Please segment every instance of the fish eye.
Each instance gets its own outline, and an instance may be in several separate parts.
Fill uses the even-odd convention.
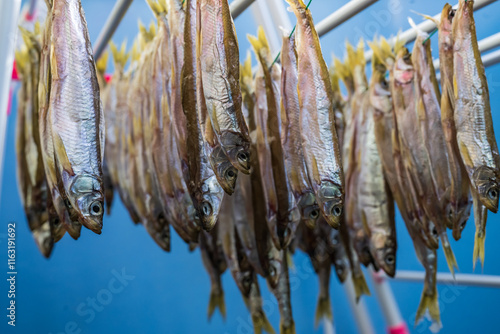
[[[309,215],[309,218],[313,219],[317,219],[319,216],[319,210],[317,209],[315,209],[311,211]]]
[[[276,275],[276,270],[274,266],[270,266],[269,271],[269,275],[272,277]]]
[[[497,192],[496,188],[495,188],[488,190],[488,196],[489,198],[494,200],[495,199],[498,197],[498,190]]]
[[[342,211],[342,207],[338,205],[337,205],[332,208],[331,212],[334,216],[339,217],[341,215]]]
[[[448,213],[448,217],[451,219],[453,215],[453,211],[450,209]]]
[[[90,212],[91,214],[96,216],[101,215],[103,211],[102,205],[99,201],[95,201],[91,203],[90,208]]]
[[[432,230],[432,233],[434,237],[437,237],[438,233],[436,227],[434,226]]]
[[[386,80],[382,80],[380,83],[383,88],[386,89],[388,88],[388,84]]]
[[[248,276],[244,276],[243,281],[244,286],[246,287],[250,286],[251,282],[251,278]]]
[[[212,206],[207,202],[203,202],[201,207],[202,215],[206,217],[206,216],[210,216],[212,213]]]
[[[232,168],[227,171],[226,175],[229,180],[234,180],[232,179],[236,178],[236,174],[237,175],[235,171]]]
[[[386,264],[391,265],[393,265],[395,262],[395,256],[392,254],[388,254],[387,256],[386,254],[384,261],[385,259]]]
[[[246,162],[249,160],[249,154],[246,152],[239,152],[237,156],[237,158],[239,161]]]
[[[345,266],[341,263],[339,263],[335,265],[336,269],[336,270],[339,275],[342,275],[343,274],[345,270]]]
[[[411,60],[411,55],[408,53],[404,55],[403,58],[404,61],[407,62]]]
[[[460,229],[461,231],[465,228],[466,224],[466,221],[463,221],[460,225]]]

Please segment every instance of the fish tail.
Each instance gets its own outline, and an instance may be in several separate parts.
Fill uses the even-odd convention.
[[[481,266],[484,267],[485,247],[485,230],[483,230],[479,227],[476,228],[474,243],[473,256],[473,268],[474,270],[478,259],[478,257],[481,262]]]
[[[265,63],[266,58],[267,58],[265,54],[269,49],[269,45],[266,37],[265,32],[262,26],[258,26],[258,32],[257,36],[247,35],[247,37],[254,50],[255,53],[260,60]]]
[[[211,319],[216,309],[219,308],[219,310],[224,320],[226,319],[226,310],[224,298],[224,293],[221,287],[219,286],[212,286],[210,294],[210,296],[208,308],[208,318]]]
[[[440,313],[439,307],[437,290],[435,286],[432,288],[432,292],[430,295],[426,286],[425,285],[421,298],[420,303],[418,307],[415,319],[415,326],[420,322],[427,312],[434,325],[441,326]],[[428,284],[424,283],[426,285]]]
[[[295,334],[296,332],[295,328],[295,324],[293,320],[292,320],[290,324],[285,324],[282,319],[280,322],[280,334]]]
[[[443,251],[450,271],[454,278],[455,276],[455,267],[458,271],[458,265],[453,251],[447,237],[446,236],[442,236]]]
[[[316,310],[315,317],[315,328],[317,328],[321,319],[327,319],[330,321],[334,320],[333,319],[333,315],[329,295],[319,297]]]
[[[371,295],[370,291],[367,285],[364,275],[361,272],[360,275],[352,275],[352,280],[354,287],[356,297],[356,301],[358,302],[361,296],[364,295]]]
[[[409,10],[412,12],[423,17],[424,18],[431,21],[437,25],[435,26],[439,26],[440,22],[440,20],[425,14],[423,14],[413,10]]]
[[[155,16],[159,18],[162,14],[166,14],[167,12],[167,5],[165,0],[146,0],[146,1],[150,8],[153,12]]]
[[[266,315],[263,311],[264,310],[258,310],[260,311],[253,312],[252,315],[252,320],[255,334],[261,334],[264,332],[263,331],[270,334],[275,334],[274,328],[271,325]]]

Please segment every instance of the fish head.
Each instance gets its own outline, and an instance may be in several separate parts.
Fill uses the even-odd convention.
[[[288,213],[286,217],[285,216],[285,221],[280,223],[286,223],[284,224],[280,224],[278,229],[278,233],[281,249],[286,249],[291,243],[295,236],[297,228],[300,222],[301,218],[300,209],[295,205]]]
[[[245,271],[238,271],[235,276],[236,276],[236,282],[239,289],[243,297],[247,298],[249,297],[253,281],[253,272],[249,270]]]
[[[342,192],[341,187],[329,181],[324,181],[317,192],[316,197],[317,201],[325,219],[329,225],[336,229],[338,229],[340,225],[340,221],[343,211],[343,207]]]
[[[486,208],[494,213],[498,212],[498,208],[500,193],[500,189],[499,185],[498,180],[494,171],[490,167],[482,166],[474,171],[472,178],[473,183],[479,196],[480,201]]]
[[[215,173],[216,178],[220,185],[227,194],[232,195],[234,191],[236,184],[237,179],[238,171],[231,163],[228,158],[220,147],[217,147],[213,152],[211,157],[210,162]]]
[[[396,246],[392,236],[385,233],[374,233],[371,237],[371,252],[374,256],[374,259],[380,269],[381,268],[389,277],[394,277],[396,268]]]
[[[344,246],[341,241],[339,231],[330,228],[330,234],[329,238],[332,245],[334,247],[333,252],[333,256],[332,260],[335,267],[335,272],[339,280],[342,284],[346,279],[348,275],[349,271],[349,264],[346,252]]]
[[[39,228],[33,230],[33,236],[38,247],[40,251],[44,257],[49,258],[53,248],[54,244],[54,240],[51,233],[50,224],[46,216],[47,220],[41,224]]]
[[[446,50],[452,50],[453,46],[452,31],[452,22],[456,12],[450,4],[446,3],[442,11],[441,16],[439,27],[439,36],[440,44],[444,45]]]
[[[311,191],[310,193],[307,193],[301,197],[298,203],[298,207],[300,208],[302,221],[304,222],[307,227],[313,229],[316,225],[317,220],[321,217],[321,212],[314,195]]]
[[[471,207],[471,201],[467,196],[467,202],[460,205],[457,207],[459,208],[455,215],[455,219],[453,223],[453,230],[452,234],[454,238],[454,239],[458,241],[461,237],[461,233],[465,228],[467,222],[470,216]]]
[[[439,246],[439,237],[437,229],[434,223],[430,220],[425,219],[418,223],[416,224],[422,224],[419,226],[424,227],[418,229],[420,236],[428,248],[433,249],[437,249]]]
[[[225,152],[230,161],[232,165],[240,171],[245,174],[250,174],[250,141],[241,134],[229,131],[224,131],[221,135],[220,140],[222,147],[224,147]]]
[[[372,86],[370,90],[370,101],[374,109],[374,115],[376,118],[391,111],[393,107],[391,98],[391,94],[389,84],[385,76],[386,70],[386,66],[380,65],[377,69],[373,71],[372,78]]]
[[[215,174],[204,181],[201,188],[202,193],[201,198],[198,205],[198,211],[199,215],[202,225],[205,230],[210,231],[215,225],[217,221],[220,209],[224,195],[224,191],[217,179]]]
[[[271,289],[275,289],[278,286],[280,275],[282,263],[281,265],[281,261],[276,258],[272,258],[269,262],[268,272],[268,276],[266,278],[269,285]],[[275,251],[278,253],[276,250]]]
[[[394,79],[400,84],[407,84],[413,81],[415,72],[412,64],[411,53],[404,47],[399,50],[395,60],[394,69]]]
[[[71,190],[69,196],[71,202],[75,201],[74,206],[78,213],[82,224],[96,233],[100,234],[101,233],[104,210],[104,201],[102,181],[91,175],[84,174],[76,177],[71,186]]]

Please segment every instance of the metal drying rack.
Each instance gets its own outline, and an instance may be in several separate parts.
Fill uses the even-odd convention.
[[[280,44],[280,36],[278,28],[282,27],[290,32],[292,26],[283,0],[233,0],[229,6],[234,20],[253,4],[252,12],[257,23],[263,26],[268,37],[272,52],[278,53]],[[0,110],[7,110],[9,98],[15,38],[20,10],[21,0],[0,1],[0,31],[9,33],[0,33],[0,45],[7,46],[0,51]],[[388,333],[409,333],[406,323],[402,318],[399,308],[385,275],[376,273],[369,269],[375,294],[386,322]],[[376,0],[352,0],[315,25],[320,38],[338,26],[377,2]],[[133,0],[117,0],[94,45],[94,56],[97,60],[107,46],[117,28],[131,4]],[[437,284],[450,284],[494,288],[500,288],[500,276],[465,274],[456,274],[454,279],[450,273],[437,273]],[[375,333],[371,320],[363,300],[356,303],[352,282],[348,280],[344,285],[359,331],[364,334]],[[404,282],[423,282],[425,273],[418,271],[407,271],[399,270],[393,280]],[[0,112],[0,190],[3,167],[3,158],[7,117],[7,112]],[[500,46],[500,32],[478,42],[480,51],[484,53]],[[500,49],[483,55],[482,59],[485,67],[491,66],[500,62]],[[399,34],[399,38],[409,43],[415,40],[417,35],[416,29],[411,28]],[[418,29],[429,33],[437,28],[435,23],[429,19],[417,25]],[[497,0],[475,0],[474,9],[479,10]],[[324,333],[335,333],[334,328],[330,322],[324,322]],[[28,11],[29,18],[33,16],[37,0],[31,0]],[[372,50],[365,51],[366,62],[370,62],[372,57]],[[439,59],[436,59],[434,65],[439,69]],[[392,45],[395,41],[395,37],[388,40]],[[439,13],[433,17],[439,19],[441,14]]]

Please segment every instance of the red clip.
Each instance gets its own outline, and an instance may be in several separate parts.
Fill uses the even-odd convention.
[[[402,322],[401,324],[394,326],[388,328],[388,333],[391,334],[408,334],[410,333],[407,326],[405,322]]]
[[[25,19],[30,22],[34,20],[35,16],[35,12],[32,12],[34,13],[30,15],[29,11],[27,11],[25,15]]]
[[[16,66],[16,62],[14,59],[13,67],[12,76],[12,80],[19,80],[19,77]]]
[[[111,81],[112,77],[112,75],[110,74],[105,74],[104,76],[106,83],[109,83]]]
[[[383,283],[385,278],[384,275],[381,274],[377,272],[373,272],[372,276],[374,281],[376,284],[380,284]]]

